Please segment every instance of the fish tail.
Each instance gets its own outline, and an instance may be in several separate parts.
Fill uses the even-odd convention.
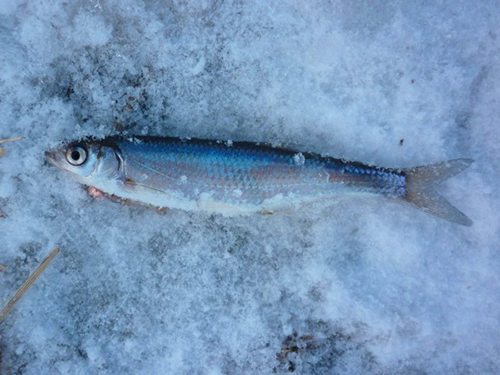
[[[445,220],[451,222],[466,226],[471,226],[473,221],[451,204],[443,197],[437,193],[435,189],[436,185],[453,176],[458,174],[470,166],[473,160],[462,158],[429,165],[411,168],[403,169],[406,179],[406,185],[407,193],[401,198],[416,208]]]

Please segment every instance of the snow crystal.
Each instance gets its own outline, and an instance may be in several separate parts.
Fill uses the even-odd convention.
[[[301,153],[296,153],[293,158],[296,165],[300,166],[304,164],[305,162],[305,158],[303,154]]]

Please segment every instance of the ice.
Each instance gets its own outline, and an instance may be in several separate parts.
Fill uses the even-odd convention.
[[[0,7],[0,139],[25,136],[23,140],[2,145],[8,154],[0,158],[0,208],[7,218],[0,218],[0,263],[7,268],[0,275],[0,302],[4,303],[52,249],[60,245],[61,252],[0,326],[0,374],[269,374],[273,373],[336,374],[370,373],[500,374],[500,251],[500,188],[497,180],[500,170],[500,42],[500,6],[496,1],[390,2],[350,1],[288,2],[250,1],[76,1],[64,2],[3,0]],[[89,135],[100,136],[119,133],[161,135],[265,142],[386,167],[412,167],[461,157],[476,159],[470,168],[442,185],[439,191],[475,222],[471,228],[454,225],[390,200],[347,197],[326,206],[314,206],[271,216],[226,217],[177,211],[158,216],[154,211],[90,197],[69,175],[45,163],[43,152],[61,142]]]

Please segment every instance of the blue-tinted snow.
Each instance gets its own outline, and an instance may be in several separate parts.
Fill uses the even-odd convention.
[[[390,2],[351,1],[289,2],[249,1],[60,1],[2,1],[0,7],[0,138],[26,135],[24,141],[5,145],[9,153],[0,160],[0,206],[9,218],[0,219],[0,261],[7,269],[0,276],[0,301],[4,302],[54,246],[62,246],[60,254],[0,327],[1,373],[42,374],[254,374],[287,373],[484,374],[500,372],[500,283],[500,225],[499,221],[500,123],[500,4],[494,1]],[[343,199],[326,208],[307,208],[294,214],[229,218],[177,211],[160,216],[148,210],[92,199],[74,182],[44,162],[43,151],[58,142],[87,135],[106,135],[118,130],[130,134],[155,134],[269,142],[385,166],[413,166],[459,157],[475,158],[473,166],[441,187],[441,192],[476,222],[471,228],[454,225],[385,199]]]

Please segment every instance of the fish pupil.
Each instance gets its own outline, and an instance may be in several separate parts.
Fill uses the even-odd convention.
[[[80,157],[80,152],[76,150],[75,150],[71,152],[71,158],[75,161],[77,161]]]

